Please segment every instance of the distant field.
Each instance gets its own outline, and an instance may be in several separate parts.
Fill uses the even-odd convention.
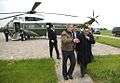
[[[0,60],[0,83],[57,83],[57,78],[55,70],[55,64],[54,60],[48,59],[29,59],[27,60],[18,60],[14,63],[16,64],[9,64],[9,62],[7,61]]]
[[[120,39],[116,39],[104,37],[102,37],[96,38],[95,36],[95,39],[97,42],[105,44],[110,45],[114,47],[120,48]]]
[[[99,30],[101,31],[101,35],[112,35],[112,31],[110,30]]]
[[[120,55],[112,55],[110,56],[97,56],[95,57],[95,61],[88,65],[88,72],[89,74],[95,82],[96,83],[120,83]]]

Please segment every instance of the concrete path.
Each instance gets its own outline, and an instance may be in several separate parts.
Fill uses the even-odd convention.
[[[93,83],[93,81],[90,77],[89,75],[85,74],[85,77],[83,78],[79,77],[81,76],[80,73],[80,66],[76,64],[73,74],[73,80],[69,79],[70,80],[64,80],[62,74],[62,60],[56,60],[56,69],[57,75],[59,82],[57,83]],[[70,64],[68,60],[68,65],[67,65],[69,68],[69,64]]]
[[[37,58],[49,58],[49,53],[48,40],[44,38],[24,41],[13,41],[9,40],[8,42],[5,42],[4,37],[4,35],[0,33],[0,59],[10,59],[12,55],[14,59],[20,59]],[[56,54],[54,49],[53,56],[54,60],[55,58],[56,64],[56,69],[59,82],[60,83],[93,83],[92,79],[86,74],[84,78],[81,78],[80,75],[80,69],[79,65],[76,65],[73,75],[74,79],[72,80],[65,81],[63,78],[61,71],[62,67],[61,68],[62,64],[62,58],[61,60],[57,60],[56,58]],[[116,54],[120,54],[120,49],[116,48],[110,46],[97,43],[96,43],[92,49],[93,49],[93,54],[96,55],[101,55]],[[58,38],[58,42],[60,54],[61,54],[61,50],[60,46],[61,48],[60,38]],[[69,63],[68,61],[68,65],[69,67]]]

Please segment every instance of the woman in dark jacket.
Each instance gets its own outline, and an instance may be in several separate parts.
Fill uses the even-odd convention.
[[[89,62],[90,64],[93,58],[93,55],[91,49],[92,44],[95,44],[95,41],[93,36],[92,33],[91,34],[89,28],[84,28],[83,32],[79,35],[77,35],[77,36],[80,41],[79,45],[78,43],[76,49],[78,52],[79,57],[78,57],[80,61],[81,73],[81,77],[84,77],[84,75],[86,72],[87,65]]]

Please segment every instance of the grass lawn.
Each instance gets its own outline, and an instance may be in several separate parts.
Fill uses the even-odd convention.
[[[105,44],[110,45],[114,47],[120,48],[120,39],[116,39],[104,37],[102,37],[96,38],[95,36],[95,39],[97,42]]]
[[[57,83],[58,79],[57,81],[57,78],[55,70],[55,61],[50,59],[29,59],[27,60],[18,60],[13,64],[9,64],[9,62],[4,60],[0,60],[0,83]]]
[[[113,55],[109,56],[97,56],[95,57],[95,61],[92,63],[88,65],[88,72],[89,74],[95,82],[96,83],[120,83],[120,55]]]
[[[110,30],[99,30],[101,31],[101,35],[112,35],[112,31]]]

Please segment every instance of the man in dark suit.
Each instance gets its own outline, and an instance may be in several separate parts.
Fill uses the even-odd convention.
[[[24,41],[24,32],[21,28],[20,33],[21,41]]]
[[[4,29],[5,39],[7,43],[8,41],[8,39],[9,31],[6,27],[6,29]]]
[[[74,25],[74,32],[73,30],[72,35],[73,39],[77,38],[78,37],[76,36],[81,34],[81,29],[78,27],[80,26]],[[79,57],[77,47],[78,49],[79,43],[75,43],[75,48],[74,46],[77,58],[77,64],[79,64]]]
[[[52,56],[53,48],[54,46],[56,51],[57,57],[57,59],[60,59],[58,47],[57,42],[57,36],[53,28],[53,25],[51,24],[49,24],[48,28],[47,26],[48,31],[48,35],[49,43],[50,57],[53,58]]]
[[[86,27],[86,29],[85,27],[82,33],[83,34],[80,34],[77,38],[80,40],[78,48],[77,47],[78,52],[80,65],[81,71],[81,77],[85,77],[83,76],[85,75],[88,63],[92,63],[91,62],[93,58],[93,55],[91,49],[91,45],[96,43],[95,42],[95,41],[93,36],[91,32],[90,33],[90,29]]]

